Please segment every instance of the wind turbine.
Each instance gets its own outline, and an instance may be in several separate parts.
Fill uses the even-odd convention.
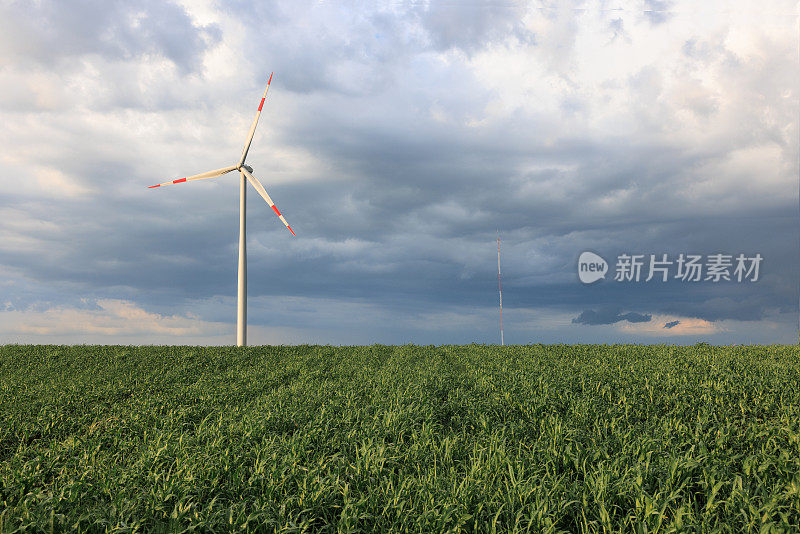
[[[249,166],[245,162],[264,103],[273,77],[271,73],[263,96],[247,136],[242,155],[238,163],[231,166],[151,186],[148,187],[153,188],[190,181],[217,177],[236,170],[240,171],[240,204],[238,274],[237,317],[237,346],[246,346],[247,293],[246,289],[247,279],[246,252],[246,181],[249,181],[256,190],[272,209],[291,233],[295,234],[258,179],[253,176],[253,169]]]

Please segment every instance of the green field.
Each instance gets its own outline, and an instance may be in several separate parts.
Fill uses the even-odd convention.
[[[349,531],[712,532],[796,532],[800,523],[800,348],[792,346],[741,347],[607,346],[317,346],[234,348],[89,346],[0,346],[0,530],[177,531]]]

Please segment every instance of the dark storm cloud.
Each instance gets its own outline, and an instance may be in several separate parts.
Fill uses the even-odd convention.
[[[676,321],[670,321],[665,323],[663,327],[663,328],[668,329],[670,329],[680,324],[680,321],[678,320],[674,320]]]
[[[757,320],[775,306],[791,307],[796,302],[792,292],[767,290],[774,283],[768,278],[750,286],[693,286],[685,284],[606,284],[592,291],[576,282],[573,261],[549,264],[549,271],[542,272],[538,249],[555,258],[573,258],[582,250],[606,242],[626,247],[605,255],[607,261],[620,252],[653,253],[687,251],[761,252],[767,257],[766,272],[790,266],[791,250],[782,258],[774,253],[782,248],[781,229],[793,219],[764,219],[765,214],[750,213],[763,221],[756,225],[728,220],[717,221],[664,211],[660,222],[643,235],[642,229],[652,214],[630,215],[628,222],[599,214],[595,219],[575,206],[590,207],[590,195],[562,201],[511,198],[481,186],[480,171],[469,170],[482,156],[471,155],[458,170],[443,169],[433,154],[439,152],[446,161],[453,161],[444,142],[441,147],[421,147],[417,164],[392,159],[391,146],[363,152],[365,161],[372,161],[375,182],[286,185],[268,188],[300,236],[295,243],[255,195],[250,194],[250,294],[361,298],[391,306],[441,302],[462,305],[493,305],[492,270],[493,229],[500,226],[504,231],[506,300],[509,306],[561,307],[567,309],[616,302],[630,309],[647,304],[647,312],[667,312],[711,320],[728,319]],[[5,264],[24,265],[28,277],[100,287],[99,295],[115,286],[117,296],[145,295],[150,302],[234,294],[237,192],[234,179],[214,185],[146,191],[134,198],[106,198],[102,204],[83,200],[40,204],[37,210],[56,225],[83,219],[73,235],[31,231],[27,234],[49,253],[9,251],[3,255]],[[399,172],[395,182],[380,175],[381,152],[387,157],[386,173]],[[544,280],[563,271],[570,274],[568,282],[556,284]],[[363,246],[349,249],[341,245],[349,238],[359,239]],[[102,182],[105,174],[101,172],[91,181]],[[613,324],[592,322],[584,316],[582,324]],[[342,208],[355,201],[353,212]],[[516,259],[532,254],[528,263]],[[454,206],[455,213],[437,207]],[[512,159],[505,173],[513,173]],[[593,182],[587,164],[587,182]],[[791,277],[790,268],[779,276]],[[650,155],[645,150],[641,166]],[[306,248],[309,240],[320,244]]]
[[[621,321],[627,321],[633,323],[649,322],[653,317],[649,314],[641,314],[633,312],[624,313],[620,313],[619,309],[615,308],[607,308],[598,310],[586,310],[577,317],[572,320],[572,324],[599,325],[608,325],[617,323]]]

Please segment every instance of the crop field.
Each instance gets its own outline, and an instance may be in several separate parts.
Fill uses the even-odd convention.
[[[444,346],[302,346],[235,348],[90,346],[0,346],[0,531],[226,531],[585,532],[796,532],[800,523],[800,348],[792,346],[716,347],[701,344],[691,347],[614,345]]]

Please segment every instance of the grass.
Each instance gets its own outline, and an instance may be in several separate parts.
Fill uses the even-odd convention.
[[[800,349],[793,346],[738,347],[610,346],[467,346],[274,347],[236,348],[88,346],[0,346],[0,531],[311,531],[740,532],[796,531],[800,522]]]

